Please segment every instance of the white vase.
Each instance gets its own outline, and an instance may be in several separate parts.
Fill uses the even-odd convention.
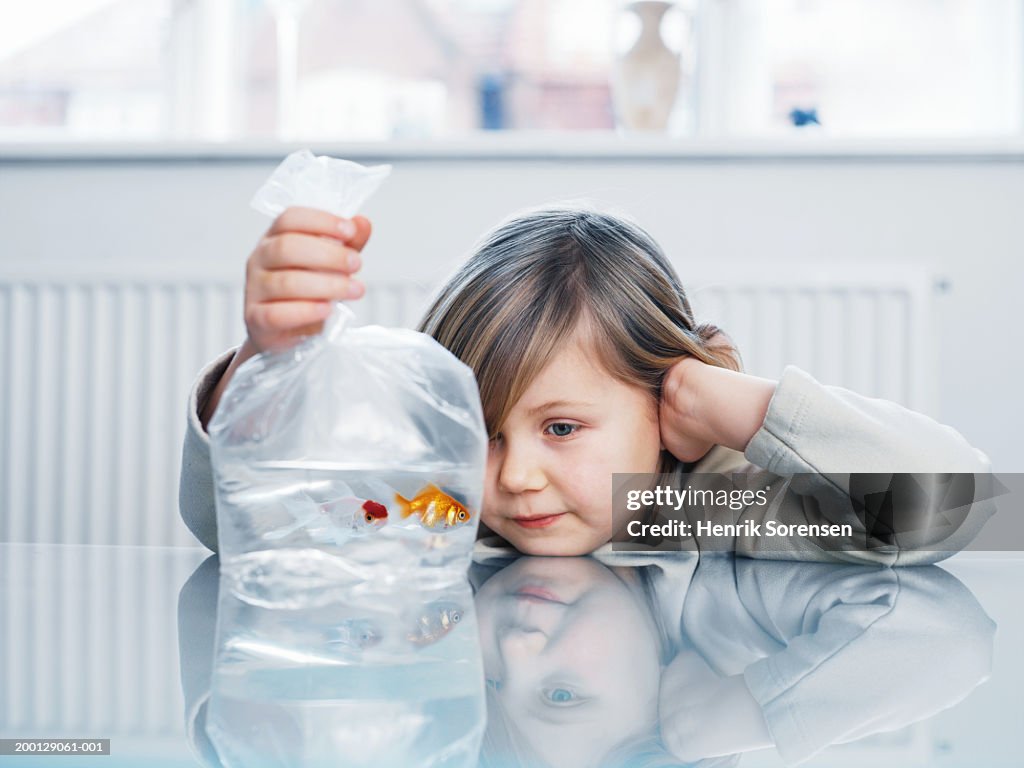
[[[612,73],[612,93],[617,125],[627,130],[646,131],[665,131],[676,100],[680,81],[680,53],[672,51],[666,44],[661,34],[661,26],[664,15],[675,3],[662,0],[639,0],[626,4],[624,10],[635,14],[641,22],[640,33],[633,47],[616,59]]]

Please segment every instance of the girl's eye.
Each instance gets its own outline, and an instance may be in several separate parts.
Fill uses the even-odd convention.
[[[562,706],[578,702],[579,697],[573,690],[566,688],[552,688],[543,690],[544,697],[551,703]]]
[[[553,436],[560,437],[567,437],[573,434],[579,427],[576,425],[565,423],[556,423],[549,425],[548,429]]]

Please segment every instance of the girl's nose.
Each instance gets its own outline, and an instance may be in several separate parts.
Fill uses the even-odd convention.
[[[507,665],[513,665],[518,661],[534,657],[543,650],[547,642],[545,634],[538,629],[530,627],[522,628],[517,627],[507,629],[498,640],[499,648],[503,659]]]
[[[517,447],[506,444],[499,460],[498,483],[500,490],[507,493],[519,493],[542,490],[546,485],[546,477],[540,463],[528,449],[521,446]]]

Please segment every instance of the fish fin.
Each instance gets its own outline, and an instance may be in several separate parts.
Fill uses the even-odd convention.
[[[396,492],[395,495],[395,501],[400,506],[401,516],[404,519],[412,515],[411,502],[400,494]]]
[[[425,490],[431,493],[435,493],[444,495],[448,496],[444,491],[435,484],[430,483]]]

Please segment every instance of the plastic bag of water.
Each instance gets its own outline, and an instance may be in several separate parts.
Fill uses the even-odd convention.
[[[217,646],[205,727],[223,768],[265,768],[285,766],[471,768],[475,765],[485,726],[484,672],[471,591],[465,580],[440,589],[421,589],[414,582],[404,589],[381,592],[368,583],[315,606],[268,609],[237,598],[231,578],[222,576],[218,611]]]
[[[420,585],[441,585],[466,576],[479,519],[488,440],[473,372],[431,337],[410,330],[354,326],[352,312],[338,302],[321,333],[283,351],[257,355],[236,371],[209,426],[215,482],[221,568],[237,574],[240,587],[258,604],[287,606],[314,599],[310,587],[322,586],[324,600],[331,592],[369,579],[384,587],[415,578]],[[307,152],[288,158],[253,201],[260,210],[276,214],[289,205],[311,204],[350,217],[381,180],[381,171],[329,158],[315,158]]]

